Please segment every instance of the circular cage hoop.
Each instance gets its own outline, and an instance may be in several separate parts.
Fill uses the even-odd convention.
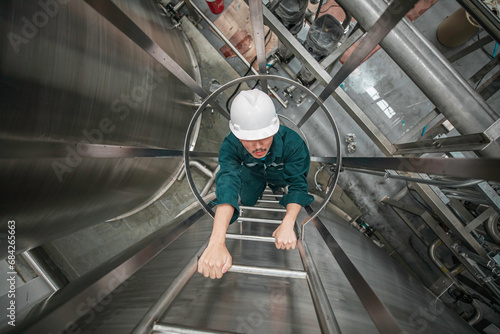
[[[273,75],[253,75],[239,78],[231,81],[221,86],[206,98],[197,110],[193,116],[190,123],[186,134],[184,146],[184,161],[187,181],[190,187],[197,200],[207,213],[213,218],[215,215],[210,206],[206,203],[197,189],[193,179],[189,165],[190,153],[190,140],[195,124],[202,113],[210,103],[217,103],[216,98],[222,92],[231,87],[244,82],[263,79],[280,81],[295,86],[303,91],[321,108],[328,119],[332,127],[335,140],[337,167],[331,177],[331,182],[328,190],[319,208],[315,209],[302,223],[303,226],[316,217],[320,213],[330,200],[339,177],[339,173],[341,165],[341,149],[340,144],[341,142],[337,126],[331,114],[320,98],[307,88],[295,81],[287,78]]]

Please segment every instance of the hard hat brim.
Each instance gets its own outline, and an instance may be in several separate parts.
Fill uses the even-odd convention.
[[[270,137],[275,135],[278,131],[280,126],[278,117],[276,116],[271,125],[261,129],[253,130],[241,130],[238,126],[234,126],[232,122],[229,122],[229,126],[231,131],[238,139],[243,140],[258,140]]]

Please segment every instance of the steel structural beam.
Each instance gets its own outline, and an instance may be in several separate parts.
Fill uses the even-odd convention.
[[[476,50],[488,44],[493,41],[493,38],[489,35],[482,37],[482,38],[456,53],[449,58],[448,59],[449,62],[452,63],[462,58]]]
[[[497,118],[496,114],[478,93],[466,82],[443,56],[412,24],[409,20],[403,19],[379,44],[431,101],[436,107],[455,127],[462,134],[481,133],[493,123]],[[379,16],[386,10],[387,4],[381,0],[339,0],[338,3],[358,21],[367,32],[374,24]],[[500,146],[495,144],[477,154],[487,157],[500,157]],[[470,110],[474,110],[473,115]]]
[[[104,18],[113,25],[139,47],[157,61],[178,79],[188,87],[196,94],[205,100],[210,95],[192,78],[155,42],[138,26],[116,5],[110,1],[88,0],[83,0]],[[229,113],[217,103],[213,103],[213,107],[223,116],[228,119],[230,118]]]
[[[262,10],[263,9],[262,0],[249,0],[249,7],[251,20],[254,39],[254,43],[256,50],[256,54],[259,71],[259,74],[267,74],[266,63],[265,40],[264,28]],[[267,80],[262,78],[261,83],[262,91],[267,94]]]
[[[319,83],[325,86],[330,82],[332,78],[329,74],[307,51],[303,46],[282,24],[266,7],[263,7],[264,22],[278,37],[279,39],[315,77]],[[345,92],[342,88],[337,88],[332,95],[335,99],[346,111],[363,130],[383,153],[390,156],[395,150],[392,144],[375,125],[368,117]]]
[[[487,254],[485,250],[470,233],[462,223],[428,185],[420,185],[414,188],[419,194],[430,205],[432,209],[459,239],[464,241],[472,247],[476,253],[487,259]]]
[[[476,158],[416,158],[384,157],[343,157],[341,166],[362,168],[385,171],[390,170],[440,175],[468,179],[478,179],[494,181],[500,181],[500,172],[497,170],[500,165],[500,159]],[[311,161],[332,164],[337,164],[336,158],[332,157],[311,157]]]
[[[400,1],[396,0],[391,2],[367,33],[363,37],[354,51],[320,94],[319,97],[323,102],[331,95],[336,88],[340,87],[341,83],[357,68],[370,53],[401,19],[406,16],[407,12],[412,8],[418,0],[408,0]],[[297,123],[297,127],[301,127],[308,118],[318,109],[318,105],[313,103],[301,120]]]
[[[430,153],[434,153],[456,151],[477,151],[482,150],[492,143],[483,133],[476,133],[478,134],[473,134],[435,139],[431,139],[413,142],[397,144],[394,144],[396,150],[396,154],[409,154]]]
[[[420,210],[390,198],[385,197],[380,201],[383,203],[389,205],[394,209],[405,211],[418,216],[422,218],[426,224],[438,237],[456,257],[460,259],[459,255],[453,246],[455,243],[452,239],[441,227],[437,221],[435,221],[429,213],[423,210]],[[464,266],[473,274],[475,272],[473,268],[470,264],[465,261],[461,261]]]

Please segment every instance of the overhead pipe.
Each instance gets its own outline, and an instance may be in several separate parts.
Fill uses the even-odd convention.
[[[415,28],[409,20],[405,18],[381,41],[380,45],[420,89],[438,109],[455,127],[462,135],[484,132],[498,117],[492,109],[484,100],[460,75],[451,65],[447,59]],[[338,4],[351,14],[361,25],[367,31],[372,27],[387,7],[386,3],[381,0],[339,0]],[[495,144],[477,153],[485,157],[500,157],[500,146]]]

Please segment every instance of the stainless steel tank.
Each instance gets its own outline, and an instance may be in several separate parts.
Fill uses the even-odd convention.
[[[54,0],[30,1],[2,1],[0,8],[1,53],[0,58],[0,116],[0,178],[1,190],[0,213],[0,240],[6,237],[8,220],[15,220],[16,252],[26,250],[90,225],[134,213],[146,206],[157,198],[168,188],[182,164],[181,158],[85,158],[87,150],[113,144],[119,156],[123,151],[119,146],[158,147],[172,149],[182,149],[185,131],[194,112],[193,104],[194,94],[172,75],[83,1]],[[173,29],[169,19],[162,14],[154,1],[130,1],[115,2],[125,13],[195,79],[200,79],[195,58],[183,32]],[[7,247],[1,247],[0,258],[5,258]]]

